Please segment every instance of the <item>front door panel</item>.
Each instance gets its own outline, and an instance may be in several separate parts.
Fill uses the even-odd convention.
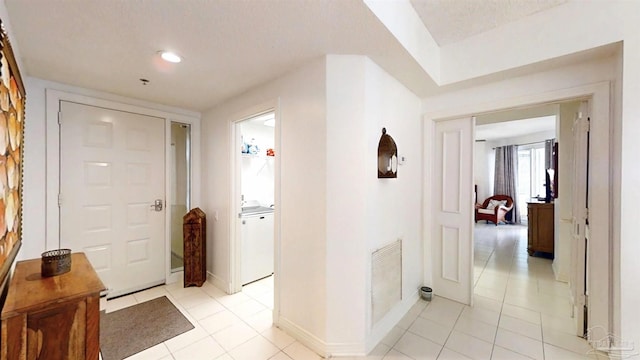
[[[60,243],[62,247],[85,252],[104,283],[110,289],[109,298],[164,282],[165,238],[165,215],[163,209],[159,210],[155,207],[156,198],[164,202],[165,182],[164,154],[165,130],[165,119],[63,101],[60,106],[61,114],[60,142],[61,146],[60,193]]]

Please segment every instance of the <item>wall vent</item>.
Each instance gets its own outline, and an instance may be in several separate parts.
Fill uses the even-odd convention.
[[[372,291],[372,324],[376,323],[381,319],[398,303],[402,300],[402,241],[399,239],[372,253],[372,279],[371,283]]]

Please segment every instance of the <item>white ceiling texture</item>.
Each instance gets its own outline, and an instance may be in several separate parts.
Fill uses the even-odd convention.
[[[502,25],[567,2],[567,0],[411,0],[412,5],[435,40],[441,47],[498,27]]]
[[[204,111],[229,98],[301,66],[312,59],[328,54],[353,54],[366,55],[402,82],[419,96],[426,96],[437,91],[438,87],[371,11],[362,0],[192,0],[188,1],[168,0],[5,0],[13,32],[10,36],[18,45],[25,75],[196,111]],[[411,0],[413,6],[438,44],[443,46],[565,2],[561,0]],[[172,50],[184,57],[183,63],[172,65],[161,62],[156,54],[160,50]],[[143,87],[140,78],[149,79],[149,84]]]

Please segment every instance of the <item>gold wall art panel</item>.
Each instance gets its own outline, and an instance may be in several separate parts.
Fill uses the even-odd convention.
[[[0,160],[0,282],[2,298],[4,301],[9,272],[21,245],[22,237],[22,206],[23,190],[22,185],[23,163],[23,149],[25,106],[25,90],[13,52],[3,25],[0,19]]]

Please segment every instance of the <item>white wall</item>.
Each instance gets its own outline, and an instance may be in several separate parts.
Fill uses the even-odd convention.
[[[493,178],[495,159],[494,150],[486,141],[474,142],[474,183],[477,187],[477,202],[482,203],[485,199],[493,194]]]
[[[529,119],[547,116],[557,115],[558,111],[558,104],[543,104],[531,107],[511,109],[497,112],[493,112],[482,114],[476,116],[476,125],[482,125],[510,121]]]
[[[18,255],[18,259],[28,259],[40,257],[41,253],[45,251],[46,231],[46,190],[47,186],[46,175],[46,134],[45,111],[45,92],[38,90],[38,81],[32,78],[25,78],[26,92],[24,154],[23,201],[23,245]]]
[[[328,340],[331,347],[342,350],[342,354],[368,352],[400,319],[417,298],[417,291],[422,282],[422,244],[421,203],[422,197],[421,176],[422,170],[420,108],[420,101],[415,95],[366,57],[330,55],[327,60],[327,157],[329,166],[327,174],[327,293],[329,297],[327,306]],[[371,281],[371,253],[402,238],[402,300],[377,324],[372,324]],[[398,177],[394,179],[377,179],[377,148],[383,126],[394,139],[398,147],[399,156],[405,156],[406,162],[398,168]]]
[[[231,282],[230,257],[229,188],[231,123],[260,110],[260,106],[277,97],[276,122],[280,137],[280,148],[276,148],[276,157],[280,157],[280,169],[275,171],[280,183],[280,198],[276,197],[276,216],[280,216],[280,266],[275,269],[280,295],[277,323],[310,347],[323,354],[362,354],[371,349],[404,314],[417,298],[417,289],[422,284],[421,199],[421,146],[420,101],[417,97],[366,57],[330,55],[229,101],[205,114],[203,124],[205,171],[203,182],[209,185],[204,194],[206,212],[218,212],[219,218],[209,230],[208,237],[214,258],[210,270],[215,278],[223,284]],[[371,324],[371,252],[399,238],[403,239],[403,300],[378,324]],[[400,167],[398,179],[377,179],[377,147],[382,127],[386,127],[398,144],[400,154],[406,156],[407,162]]]
[[[368,131],[365,105],[366,101],[365,86],[367,78],[365,57],[356,56],[332,56],[327,56],[327,157],[328,161],[327,186],[327,256],[330,263],[327,267],[327,294],[331,294],[328,299],[327,308],[327,341],[336,344],[340,343],[349,344],[351,348],[360,346],[359,351],[363,351],[367,330],[366,315],[371,312],[367,305],[367,227],[370,221],[366,210],[374,208],[366,200],[369,193],[370,179],[377,178],[377,166],[371,169],[369,159],[377,158],[377,142],[374,148],[369,146],[371,136]]]
[[[398,322],[417,298],[419,286],[423,285],[423,268],[431,264],[424,264],[423,249],[422,202],[423,198],[422,179],[423,170],[422,147],[423,147],[420,100],[397,81],[372,62],[367,59],[365,93],[366,100],[365,118],[368,143],[366,176],[368,180],[369,192],[367,197],[359,200],[367,205],[367,251],[366,255],[367,269],[371,268],[371,252],[397,239],[402,239],[402,303],[393,308],[388,315],[377,324],[373,324],[367,339],[369,350]],[[386,127],[387,133],[393,137],[398,147],[398,155],[405,158],[404,164],[399,166],[397,179],[377,179],[377,147],[381,134],[382,127]],[[367,306],[371,307],[371,297],[367,295]],[[368,276],[368,289],[370,292],[370,272]]]
[[[491,140],[493,141],[487,141],[487,144],[492,148],[511,145],[517,145],[533,143],[544,142],[545,140],[552,139],[556,138],[556,130],[550,130],[548,131],[542,131],[520,136]]]
[[[280,225],[279,254],[281,259],[280,266],[276,268],[276,283],[282,296],[279,300],[280,313],[276,314],[275,321],[297,327],[300,332],[320,341],[326,341],[326,179],[327,165],[325,61],[322,57],[284,76],[230,100],[203,114],[203,184],[207,184],[203,192],[203,210],[209,214],[218,213],[218,220],[212,222],[207,230],[208,268],[218,285],[227,288],[231,282],[230,255],[231,241],[230,234],[231,220],[237,218],[231,214],[231,201],[241,201],[233,198],[230,192],[231,153],[231,127],[234,122],[268,109],[274,102],[278,104],[276,111],[276,152],[280,165],[276,170],[276,184],[280,183],[280,194],[276,191],[275,229]]]
[[[622,339],[633,343],[636,350],[640,348],[640,306],[640,277],[637,276],[639,269],[637,258],[640,253],[640,241],[638,241],[638,205],[640,201],[640,193],[638,185],[640,181],[640,166],[637,166],[637,157],[640,152],[640,108],[640,104],[637,100],[640,96],[640,46],[640,32],[637,31],[638,17],[640,10],[636,9],[624,19],[635,17],[635,36],[629,36],[625,42],[623,57],[624,68],[621,83],[622,89],[620,135],[620,163],[619,172],[613,173],[614,183],[619,181],[620,232],[619,243],[614,236],[615,259],[619,259],[619,263],[614,264],[614,269],[619,270],[619,284],[614,284],[614,289],[619,289],[620,299],[620,328],[619,335]],[[614,191],[619,186],[615,184]],[[614,203],[614,209],[619,203]],[[613,159],[614,164],[619,160]],[[613,143],[619,142],[617,138]]]
[[[613,281],[612,294],[614,294],[612,303],[613,325],[613,329],[621,329],[621,296],[617,296],[621,293],[621,256],[620,252],[621,226],[621,206],[612,206],[612,214],[611,221],[612,225],[613,253],[613,260],[612,277]],[[612,130],[612,139],[622,139],[622,113],[623,87],[622,83],[623,75],[623,65],[624,57],[622,54],[623,49],[621,47],[618,52],[614,70],[618,80],[612,84],[612,104],[613,108],[612,115],[616,122]],[[612,204],[621,204],[621,182],[620,180],[622,168],[621,162],[622,160],[621,156],[614,156],[611,160],[611,164],[614,171],[612,175],[614,179],[619,179],[613,182],[612,193]],[[612,154],[622,154],[622,141],[614,141],[612,144]]]

